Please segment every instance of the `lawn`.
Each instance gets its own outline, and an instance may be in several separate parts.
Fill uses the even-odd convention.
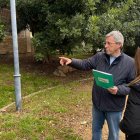
[[[37,67],[41,67],[43,65],[37,66],[37,65],[33,68],[28,67],[28,68],[22,65],[21,68],[21,75],[22,97],[23,97],[22,104],[22,112],[15,112],[15,104],[6,109],[6,111],[0,113],[0,139],[5,140],[83,140],[82,131],[86,131],[85,128],[88,127],[87,134],[89,133],[89,128],[91,131],[91,111],[91,93],[92,79],[89,79],[88,78],[92,75],[88,72],[82,72],[78,71],[68,74],[67,77],[57,77],[50,73],[52,72],[47,73],[43,68],[37,70]],[[1,67],[0,72],[0,97],[1,99],[0,104],[0,108],[1,108],[15,101],[14,88],[14,84],[13,73],[14,69],[12,64],[5,64],[1,63],[0,66]],[[88,80],[83,80],[81,79],[88,79]]]

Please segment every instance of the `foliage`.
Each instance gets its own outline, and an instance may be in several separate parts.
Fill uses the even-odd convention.
[[[87,26],[87,30],[88,30],[86,35],[89,40],[96,46],[100,48],[101,47],[103,46],[102,43],[104,40],[103,36],[104,37],[106,33],[110,32],[112,30],[120,30],[124,36],[125,38],[125,40],[124,51],[133,56],[135,48],[140,45],[139,44],[138,39],[140,36],[139,31],[140,33],[140,24],[139,20],[140,14],[140,5],[138,1],[137,0],[135,1],[129,0],[126,2],[122,2],[115,7],[112,7],[110,8],[104,13],[99,16],[90,16]]]
[[[0,22],[0,43],[2,41],[5,35],[4,29],[5,29],[3,24]]]
[[[1,17],[0,18],[0,43],[4,38],[6,36],[7,30],[9,31],[10,30],[10,26],[5,23],[5,20],[4,22],[2,17]],[[9,8],[9,0],[4,0],[6,1],[0,0],[0,16],[1,16],[1,13],[2,11],[1,12],[2,8]]]
[[[39,32],[41,33],[36,33],[34,37],[33,39],[32,37],[32,43],[34,47],[35,55],[36,62],[37,60],[38,62],[45,61],[49,61],[50,60],[50,56],[54,55],[55,53],[53,50],[53,48],[48,48],[51,46],[48,46],[48,44],[44,34],[42,33],[44,32]]]
[[[135,2],[131,0],[128,0],[127,3],[124,4],[122,8],[121,7],[117,10],[119,11],[113,14],[116,15],[117,15],[116,22],[117,23],[118,21],[117,29],[121,30],[125,38],[125,45],[124,47],[125,51],[131,55],[133,54],[136,47],[138,47],[138,41],[135,40],[137,39],[135,38],[140,37],[140,24],[139,20],[140,14],[140,3],[137,1]],[[120,10],[121,8],[123,10]]]
[[[0,9],[3,8],[9,8],[10,2],[9,0],[3,0],[5,1],[1,0],[0,1]]]
[[[63,54],[67,53],[68,54],[72,54],[73,50],[76,46],[80,46],[83,41],[87,44],[91,44],[93,49],[102,48],[105,34],[106,34],[112,30],[120,30],[123,34],[125,38],[125,43],[124,50],[128,53],[133,52],[130,50],[135,50],[136,47],[139,46],[139,42],[140,34],[139,35],[140,28],[140,24],[139,20],[140,14],[140,5],[139,0],[106,0],[65,0],[61,1],[53,0],[47,0],[49,1],[43,0],[40,1],[36,0],[17,0],[18,27],[18,31],[23,30],[21,29],[29,28],[32,32],[36,40],[40,42],[37,50],[37,46],[35,46],[36,52],[42,54],[41,57],[46,55],[50,55],[59,50],[59,52]],[[44,51],[47,51],[45,55]]]
[[[41,0],[41,2],[37,0],[17,0],[17,10],[18,20],[17,18],[18,26],[18,31],[28,28],[31,30],[33,35],[34,35],[34,33],[43,31],[45,26],[47,23],[46,19],[48,10],[48,5],[46,1],[45,0]]]
[[[97,1],[98,3],[98,0],[94,1],[90,0],[86,3],[85,4],[85,0],[80,0],[76,1],[72,0],[68,1],[59,1],[51,0],[47,2],[46,1],[38,2],[37,0],[27,1],[22,2],[19,0],[17,4],[17,8],[19,20],[18,21],[20,29],[28,27],[30,27],[30,30],[37,35],[35,35],[35,39],[39,41],[40,42],[45,42],[40,44],[41,46],[36,45],[34,49],[38,50],[37,52],[42,54],[46,49],[47,53],[45,55],[49,56],[48,55],[57,50],[63,54],[68,53],[68,54],[72,54],[72,50],[76,45],[81,44],[84,38],[84,32],[86,24],[86,17],[90,14],[95,10],[94,6]],[[38,34],[42,34],[44,36],[40,37],[39,38]],[[43,55],[44,57],[44,52]]]

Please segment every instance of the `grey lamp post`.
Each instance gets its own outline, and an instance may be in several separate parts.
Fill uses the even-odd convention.
[[[17,34],[17,30],[16,15],[16,11],[15,0],[10,0],[11,13],[11,17],[12,31],[13,47],[14,63],[14,74],[15,88],[16,104],[16,110],[19,111],[21,110],[21,82],[20,77],[21,75],[19,73],[19,60],[18,49]]]

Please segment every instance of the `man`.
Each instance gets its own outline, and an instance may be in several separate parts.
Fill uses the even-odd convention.
[[[129,92],[130,88],[126,86],[126,84],[133,80],[135,76],[134,61],[132,58],[125,54],[121,51],[123,46],[124,40],[124,38],[122,34],[118,31],[112,31],[106,35],[104,48],[105,52],[100,52],[89,58],[84,60],[75,59],[71,59],[64,57],[60,57],[60,64],[63,65],[69,65],[75,68],[82,70],[87,70],[94,69],[105,72],[113,74],[114,81],[115,85],[113,88],[106,89],[100,88],[102,87],[97,86],[95,80],[94,83],[93,89],[92,91],[93,111],[92,117],[93,115],[92,126],[92,140],[101,140],[102,136],[102,128],[105,120],[107,121],[109,132],[108,140],[118,140],[119,138],[119,124],[124,106],[125,102],[125,98],[126,96]]]

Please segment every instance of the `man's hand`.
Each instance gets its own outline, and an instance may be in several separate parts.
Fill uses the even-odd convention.
[[[110,92],[110,93],[116,95],[118,91],[118,88],[119,87],[115,86],[111,88],[106,89]]]
[[[71,59],[64,57],[59,57],[60,59],[60,63],[63,67],[63,65],[67,65],[71,63],[73,61]]]

